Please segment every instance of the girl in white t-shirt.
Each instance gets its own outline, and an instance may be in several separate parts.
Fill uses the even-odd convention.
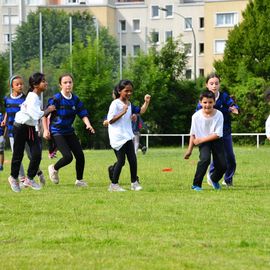
[[[11,174],[8,179],[11,189],[15,192],[20,192],[20,188],[18,180],[19,171],[23,156],[25,145],[27,143],[30,149],[31,155],[30,163],[28,168],[27,175],[23,183],[24,186],[28,186],[36,190],[40,190],[41,186],[35,182],[34,178],[37,173],[41,159],[41,150],[37,127],[38,125],[38,121],[44,116],[55,110],[55,106],[50,106],[44,111],[41,110],[41,105],[40,94],[47,89],[47,83],[45,79],[45,75],[41,73],[34,73],[29,79],[30,88],[27,96],[25,100],[21,105],[21,109],[15,114],[14,129],[14,142],[12,159],[11,166]]]
[[[200,95],[200,103],[202,108],[192,115],[192,121],[190,133],[190,138],[188,150],[185,154],[184,158],[187,159],[191,156],[194,145],[198,145],[200,153],[200,159],[197,165],[197,167],[193,182],[192,189],[196,191],[202,191],[202,182],[207,170],[211,160],[211,153],[213,156],[213,162],[215,166],[211,176],[212,185],[214,189],[220,189],[219,181],[223,176],[226,170],[226,164],[224,148],[222,137],[223,137],[223,114],[215,108],[214,110],[215,100],[215,95],[212,91],[207,90]]]
[[[119,178],[122,168],[125,163],[125,156],[127,156],[130,168],[131,180],[131,190],[138,191],[142,189],[137,176],[137,160],[136,155],[134,149],[133,141],[134,134],[132,128],[132,118],[134,114],[143,113],[145,112],[149,104],[150,100],[150,95],[145,95],[145,101],[142,107],[133,106],[129,100],[132,94],[133,90],[133,85],[131,81],[127,80],[121,80],[115,89],[117,89],[115,92],[116,99],[112,101],[109,110],[107,118],[109,124],[108,128],[110,143],[111,146],[114,150],[117,160],[116,164],[113,166],[111,166],[112,170],[111,173],[112,177],[111,180],[112,182],[109,187],[109,191],[125,191],[118,183]]]

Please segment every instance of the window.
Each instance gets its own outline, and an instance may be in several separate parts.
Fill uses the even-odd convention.
[[[134,21],[133,19],[133,31],[136,32],[140,32],[140,20],[139,19],[135,19]]]
[[[120,31],[122,32],[126,32],[126,22],[127,21],[123,20],[118,21],[120,22]]]
[[[215,40],[215,46],[214,50],[215,54],[223,54],[224,52],[225,47],[226,45],[226,41],[224,40]]]
[[[204,69],[199,69],[199,76],[204,77]]]
[[[151,17],[154,18],[159,18],[159,6],[152,6],[152,12]]]
[[[173,37],[173,32],[171,31],[166,31],[165,34],[165,41],[169,40],[168,39]]]
[[[134,56],[138,56],[140,51],[140,45],[134,45],[133,48],[133,54]]]
[[[173,15],[173,6],[171,5],[166,5],[165,7],[166,11],[166,15],[164,16],[168,17],[172,17]]]
[[[10,35],[8,34],[4,34],[4,42],[5,44],[9,44],[10,40]]]
[[[199,54],[204,54],[204,43],[199,43]]]
[[[159,32],[153,31],[151,34],[152,42],[155,44],[159,43]]]
[[[186,43],[184,44],[185,52],[186,54],[190,56],[191,55],[191,51],[192,45],[191,43]]]
[[[127,55],[126,50],[126,46],[124,45],[122,45],[122,56],[126,56]]]
[[[216,26],[224,26],[231,27],[237,24],[238,22],[238,18],[237,13],[217,13],[216,16]]]
[[[204,28],[204,17],[200,17],[199,20],[199,28],[202,29]]]
[[[26,0],[26,3],[29,5],[41,5],[41,0]]]
[[[185,72],[185,75],[186,79],[191,79],[192,72],[191,69],[187,69]]]
[[[10,16],[11,24],[14,25],[18,25],[19,23],[19,17],[16,15],[12,15]],[[9,17],[8,15],[4,15],[3,18],[3,23],[4,25],[8,25],[9,23]]]
[[[6,5],[17,5],[18,3],[18,1],[16,0],[3,0],[3,4]]]
[[[191,30],[192,28],[192,18],[185,18],[185,30]]]

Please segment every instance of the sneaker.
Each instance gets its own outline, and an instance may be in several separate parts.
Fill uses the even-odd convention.
[[[27,188],[27,187],[23,185],[24,180],[25,182],[26,177],[24,176],[20,176],[18,177],[19,181],[19,185],[21,189],[26,188]]]
[[[126,190],[122,188],[119,184],[112,184],[114,183],[110,184],[108,191],[115,192],[122,192],[126,191]]]
[[[220,190],[221,188],[220,184],[215,182],[211,182],[213,183],[213,188],[216,190]]]
[[[211,179],[210,173],[208,171],[207,176],[207,181],[208,185],[213,186],[213,183]]]
[[[26,187],[30,187],[35,190],[40,190],[41,188],[41,186],[37,183],[36,183],[34,179],[31,179],[26,177],[24,182],[23,183],[24,186]]]
[[[80,187],[87,187],[88,185],[85,181],[81,180],[76,180],[75,182],[75,186]]]
[[[145,154],[147,150],[147,147],[145,146],[144,145],[141,149],[142,153]]]
[[[41,185],[44,186],[45,186],[46,181],[45,178],[45,177],[42,171],[38,174],[38,177]]]
[[[54,165],[52,164],[53,165],[49,165],[48,168],[49,175],[50,179],[54,184],[58,184],[59,182],[58,171],[54,169]]]
[[[21,190],[19,183],[19,181],[11,176],[9,176],[8,181],[10,185],[12,190],[15,192],[20,192]]]
[[[191,188],[196,191],[202,191],[203,189],[201,187],[193,185]]]
[[[227,183],[224,179],[222,182],[222,185],[227,187],[231,187],[234,185],[231,183]]]
[[[213,182],[209,173],[207,175],[207,183],[211,186],[216,190],[220,190],[221,188],[220,184],[216,182]]]
[[[109,178],[112,182],[113,178],[114,166],[112,165],[108,167],[108,170]]]
[[[133,182],[135,183],[131,183],[131,190],[135,191],[139,191],[143,189],[139,182],[137,181]]]

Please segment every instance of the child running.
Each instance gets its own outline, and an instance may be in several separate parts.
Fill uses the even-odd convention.
[[[73,87],[73,78],[71,74],[65,74],[59,77],[59,84],[61,91],[53,96],[48,102],[48,105],[53,105],[56,107],[56,111],[51,114],[49,127],[47,119],[43,118],[43,126],[44,130],[43,137],[48,140],[52,135],[58,151],[62,154],[62,158],[53,165],[52,163],[48,168],[49,174],[51,181],[55,184],[59,184],[59,178],[58,173],[61,168],[72,162],[74,154],[76,161],[76,175],[77,179],[74,184],[79,187],[88,187],[87,183],[83,180],[83,176],[85,164],[85,159],[83,151],[78,138],[74,131],[72,125],[77,114],[85,124],[88,131],[95,134],[95,129],[91,126],[88,116],[88,111],[85,109],[83,104],[78,97],[72,93]]]
[[[110,144],[114,151],[117,158],[117,162],[112,166],[109,167],[109,173],[111,181],[112,182],[109,187],[109,191],[126,191],[118,183],[122,168],[125,163],[125,156],[127,156],[130,168],[131,180],[131,190],[138,191],[142,189],[137,176],[137,160],[134,148],[133,141],[134,134],[132,128],[132,120],[133,114],[143,113],[147,110],[151,97],[150,95],[145,95],[144,99],[145,101],[142,107],[133,106],[129,101],[133,91],[133,85],[131,81],[127,80],[121,80],[115,89],[117,90],[114,92],[116,99],[112,101],[109,110],[107,119],[109,124],[108,130],[109,134]]]
[[[233,149],[232,137],[231,132],[232,132],[231,127],[231,114],[239,114],[239,107],[236,105],[234,100],[225,92],[219,92],[220,86],[220,79],[218,75],[214,73],[212,73],[207,76],[206,81],[206,85],[207,89],[215,94],[215,104],[214,108],[222,112],[224,118],[223,133],[223,140],[225,153],[226,165],[227,167],[222,184],[228,187],[233,186],[233,177],[235,173],[236,167],[236,162],[235,155]],[[207,181],[209,185],[212,185],[211,176],[214,169],[214,163],[212,162],[210,166],[209,172],[207,176]],[[201,104],[198,104],[197,109],[201,108]]]
[[[11,93],[7,96],[4,97],[4,104],[5,110],[6,112],[3,120],[1,125],[3,126],[7,126],[8,134],[10,143],[11,151],[13,152],[14,139],[13,128],[14,121],[15,117],[15,115],[20,109],[21,105],[25,100],[26,96],[23,93],[24,82],[22,77],[18,75],[15,75],[10,78],[9,84],[10,86],[10,91]],[[22,184],[25,179],[25,173],[24,168],[22,162],[21,164],[18,178]],[[41,185],[45,185],[45,178],[43,172],[42,172],[39,167],[37,174],[40,181]],[[28,144],[25,145],[25,150],[30,161],[31,155],[30,150]],[[20,186],[23,187],[23,185]]]
[[[223,117],[222,113],[214,108],[215,102],[215,95],[212,91],[207,90],[200,95],[200,104],[202,109],[193,114],[192,119],[189,144],[188,149],[184,156],[185,159],[187,159],[191,156],[194,145],[198,145],[200,154],[199,158],[200,158],[199,162],[197,163],[197,167],[193,182],[192,189],[196,191],[202,191],[202,182],[207,170],[210,163],[211,157],[211,153],[213,157],[214,168],[211,175],[212,185],[214,189],[219,190],[220,188],[219,181],[222,177],[226,170],[226,165],[223,142],[222,138],[223,134]]]
[[[29,82],[30,88],[27,96],[25,100],[21,105],[20,111],[16,113],[13,128],[14,142],[12,159],[11,166],[11,174],[8,179],[11,189],[15,192],[20,192],[21,190],[18,180],[19,172],[24,152],[26,142],[30,149],[31,155],[27,175],[23,183],[24,186],[37,190],[41,189],[41,186],[35,182],[34,177],[36,176],[40,163],[42,150],[40,145],[40,141],[37,128],[39,119],[55,110],[55,106],[50,106],[44,111],[41,110],[41,105],[40,94],[47,89],[47,84],[44,74],[38,72],[29,77]]]

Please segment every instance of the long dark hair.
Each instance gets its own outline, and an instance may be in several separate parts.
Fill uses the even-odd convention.
[[[35,73],[33,73],[29,78],[29,89],[27,93],[28,95],[28,93],[33,91],[35,87],[36,86],[40,84],[45,78],[45,75],[43,73],[37,72]]]

